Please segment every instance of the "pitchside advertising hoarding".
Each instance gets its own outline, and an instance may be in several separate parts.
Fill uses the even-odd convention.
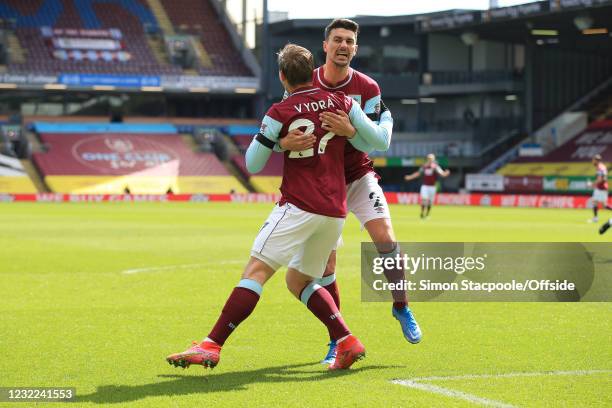
[[[391,255],[380,254],[373,243],[361,243],[361,299],[367,302],[401,301],[405,290],[411,301],[452,301],[555,302],[608,302],[612,300],[612,246],[604,243],[497,243],[470,242],[466,243],[412,243],[397,243],[400,250]]]
[[[486,192],[527,193],[569,193],[584,194],[591,193],[593,189],[592,183],[595,177],[581,176],[506,176],[494,174],[468,174],[466,177],[466,187],[467,191]]]
[[[21,201],[38,202],[166,202],[223,202],[246,203],[276,203],[281,198],[279,193],[194,194],[68,194],[56,193],[34,194],[20,194],[0,193],[0,202],[17,202]],[[590,197],[584,196],[556,195],[485,194],[452,194],[440,193],[435,196],[434,204],[439,205],[510,207],[539,208],[556,208],[579,209],[590,208]],[[416,205],[420,203],[419,193],[385,193],[388,203],[400,205]]]

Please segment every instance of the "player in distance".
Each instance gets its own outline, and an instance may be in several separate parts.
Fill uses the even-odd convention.
[[[596,169],[596,175],[594,188],[591,201],[592,201],[593,217],[591,222],[595,223],[599,221],[598,216],[599,205],[601,202],[601,206],[612,211],[612,207],[608,206],[608,172],[607,168],[603,162],[602,157],[598,154],[592,157],[592,163]],[[589,185],[593,185],[592,184],[589,180]]]
[[[313,57],[307,49],[288,43],[278,55],[280,80],[289,94],[288,98],[270,108],[263,119],[260,131],[254,138],[246,153],[247,169],[254,174],[264,167],[279,139],[295,128],[302,128],[316,138],[315,144],[307,150],[285,152],[281,198],[257,235],[241,280],[230,295],[214,327],[204,340],[185,351],[168,356],[167,361],[172,365],[184,367],[195,364],[213,368],[218,364],[221,348],[234,329],[251,314],[260,298],[264,285],[281,266],[288,266],[286,278],[287,287],[326,327],[338,344],[338,355],[328,369],[333,370],[349,368],[354,362],[365,356],[365,348],[357,338],[352,335],[329,293],[314,281],[322,276],[329,256],[339,237],[346,217],[346,189],[343,175],[345,146],[349,141],[348,137],[337,135],[323,128],[319,116],[320,112],[342,110],[360,133],[350,138],[350,142],[359,148],[378,144],[384,136],[352,99],[343,95],[322,90],[312,85]]]
[[[424,219],[429,216],[433,204],[435,199],[436,191],[436,184],[439,176],[443,178],[450,176],[450,170],[443,170],[435,160],[435,154],[428,154],[426,157],[426,163],[415,172],[404,177],[405,181],[409,181],[417,178],[423,176],[422,184],[420,189],[421,207],[420,218]]]
[[[325,28],[323,46],[326,56],[325,64],[313,72],[313,83],[322,89],[333,92],[340,91],[352,97],[363,108],[364,112],[384,130],[386,137],[382,146],[373,145],[370,150],[388,150],[392,133],[393,120],[390,112],[382,102],[380,88],[372,78],[350,67],[350,62],[356,54],[358,47],[357,42],[359,27],[356,22],[346,19],[335,19]],[[367,153],[358,150],[348,143],[345,149],[345,164],[344,171],[347,187],[347,196],[348,210],[356,216],[361,224],[367,231],[381,256],[394,258],[400,251],[392,225],[390,212],[383,191],[378,183],[379,178]],[[393,291],[392,315],[399,321],[403,336],[411,343],[418,343],[421,338],[421,331],[408,304],[406,291]],[[338,135],[353,136],[357,131],[346,114],[340,111],[327,111],[320,114],[324,129],[331,131]],[[318,281],[333,297],[337,307],[340,308],[340,295],[335,273],[336,265],[336,249],[329,257],[324,276]],[[298,151],[311,147],[314,139],[306,133],[295,132],[280,141],[280,147],[285,150]],[[404,280],[404,270],[385,270],[386,279],[391,282],[398,282]],[[322,363],[328,363],[334,359],[336,345],[330,335],[329,349]]]

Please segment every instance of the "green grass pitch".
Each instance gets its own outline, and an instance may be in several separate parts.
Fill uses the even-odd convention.
[[[604,303],[417,303],[412,306],[425,335],[420,345],[410,345],[404,340],[387,304],[360,302],[359,243],[369,239],[351,214],[344,231],[345,246],[339,250],[337,274],[342,294],[342,310],[347,323],[367,347],[367,358],[344,373],[329,373],[317,361],[325,354],[327,338],[325,328],[285,289],[283,269],[269,282],[253,315],[237,329],[224,348],[219,366],[210,372],[196,365],[185,371],[167,365],[165,355],[182,350],[208,333],[229,293],[238,280],[255,235],[272,207],[268,204],[182,203],[150,203],[54,204],[0,203],[0,386],[76,386],[78,406],[138,406],[142,407],[247,406],[382,406],[405,407],[502,405],[525,406],[612,406],[612,304]],[[417,207],[391,206],[399,241],[611,241],[612,233],[600,238],[594,225],[584,222],[592,215],[586,210],[435,207],[429,220],[419,221]],[[412,380],[425,377],[445,377],[417,381],[421,388],[398,385],[393,380]]]

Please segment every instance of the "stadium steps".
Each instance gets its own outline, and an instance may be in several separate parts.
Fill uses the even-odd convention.
[[[204,47],[201,41],[197,38],[191,36],[193,46],[196,53],[201,66],[205,68],[211,68],[213,65],[211,58],[209,54]]]
[[[161,65],[171,65],[171,63],[166,52],[165,45],[161,37],[147,36],[147,41],[150,48],[156,61]]]
[[[234,175],[247,190],[251,192],[257,192],[257,189],[255,187],[243,173],[233,162],[231,158],[236,155],[243,155],[238,148],[232,140],[230,136],[223,134],[223,142],[226,146],[228,159],[223,161],[222,161],[225,166],[232,175]]]
[[[233,156],[237,154],[243,154],[233,141],[231,136],[224,134],[223,135],[223,141],[226,146],[228,154],[229,157]]]
[[[609,96],[608,98],[597,105],[591,113],[592,116],[595,117],[595,121],[604,120],[608,119],[608,118],[612,117],[612,96]]]
[[[149,7],[153,13],[160,27],[165,34],[170,35],[174,35],[175,33],[174,28],[163,6],[159,0],[147,0]]]
[[[32,153],[37,153],[46,152],[47,150],[41,142],[35,133],[24,129],[24,133],[30,145]]]
[[[607,119],[612,109],[612,77],[611,77],[603,83],[596,91],[592,93],[591,97],[586,99],[588,100],[575,108],[577,110],[586,111],[588,114],[589,122]]]
[[[201,150],[191,134],[181,134],[181,137],[183,141],[191,150],[195,152],[199,152]]]
[[[240,171],[228,160],[220,160],[220,161],[233,177],[236,178],[245,189],[250,192],[256,191],[244,177]],[[197,142],[191,134],[181,134],[181,137],[185,144],[193,151],[197,152],[201,151],[199,146]],[[237,153],[237,148],[229,141],[225,139],[229,136],[223,135],[223,142],[228,150],[228,152],[233,152],[232,147]]]
[[[250,192],[257,192],[254,186],[247,180],[239,169],[229,160],[225,160],[221,162],[231,174],[240,182],[242,186]]]
[[[26,52],[22,47],[15,33],[12,32],[8,34],[8,48],[10,51],[10,57],[11,63],[21,64],[26,62]]]
[[[44,181],[42,177],[36,168],[30,160],[21,160],[23,167],[27,174],[39,193],[51,192],[51,191]]]

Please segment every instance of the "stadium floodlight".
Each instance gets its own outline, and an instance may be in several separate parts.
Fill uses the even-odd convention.
[[[67,89],[67,86],[65,84],[61,84],[49,83],[50,84],[46,84],[42,87],[46,90],[63,90]]]
[[[469,31],[461,34],[461,39],[465,45],[469,46],[473,46],[474,45],[478,42],[479,38],[478,34],[474,32]]]
[[[255,94],[257,91],[257,89],[253,88],[235,88],[234,92],[238,94]]]
[[[531,34],[535,36],[558,36],[558,30],[550,29],[533,29],[532,31],[531,29]]]
[[[159,92],[163,91],[163,87],[153,86],[143,86],[142,88],[141,86],[141,91],[146,92]]]
[[[113,91],[117,88],[115,86],[97,85],[96,85],[92,87],[93,90],[98,91]]]
[[[608,32],[607,28],[592,28],[583,30],[582,29],[582,33],[585,35],[597,35],[608,34]]]
[[[586,14],[582,14],[574,18],[574,23],[578,30],[582,31],[591,28],[593,24],[593,19],[590,15]]]

